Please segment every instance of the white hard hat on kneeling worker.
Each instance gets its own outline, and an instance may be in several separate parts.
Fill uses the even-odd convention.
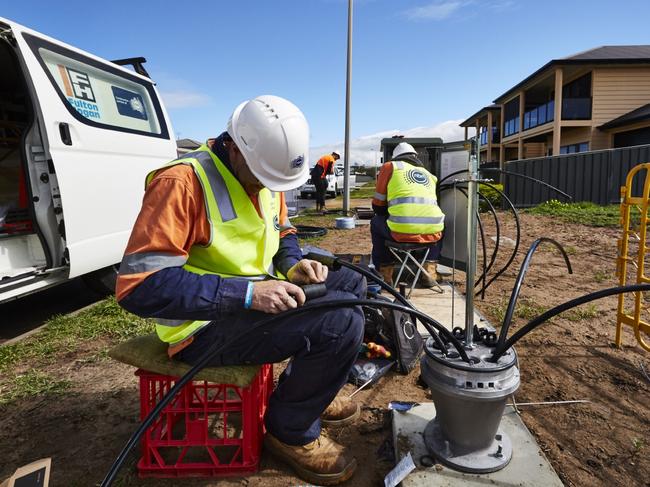
[[[417,155],[417,152],[412,145],[405,142],[402,142],[397,145],[393,151],[392,158],[393,159],[403,155],[410,154]]]
[[[309,126],[302,112],[291,102],[281,97],[270,95],[263,95],[242,103],[233,112],[228,123],[227,131],[245,158],[248,167],[255,177],[266,187],[273,191],[284,191],[296,188],[305,183],[309,177],[308,161],[309,147]]]

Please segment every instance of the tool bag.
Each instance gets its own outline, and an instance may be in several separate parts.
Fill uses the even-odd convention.
[[[415,317],[401,311],[387,308],[378,308],[363,306],[366,321],[365,328],[365,341],[373,341],[382,345],[392,353],[392,359],[396,361],[396,370],[400,373],[406,375],[416,366],[423,352],[424,342],[417,328],[417,323]],[[391,302],[392,300],[379,295],[372,295],[371,298]]]

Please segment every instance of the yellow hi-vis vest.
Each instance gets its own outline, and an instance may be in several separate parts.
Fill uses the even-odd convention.
[[[437,204],[436,187],[437,178],[422,167],[415,166],[402,161],[391,161],[393,168],[393,172],[387,187],[387,202],[389,216],[387,220],[387,225],[392,232],[411,234],[434,234],[443,230],[445,216]]]
[[[215,274],[225,277],[238,277],[253,280],[260,280],[270,276],[277,277],[273,267],[272,260],[279,247],[280,234],[279,229],[280,194],[263,188],[258,195],[261,218],[247,193],[239,182],[219,159],[207,146],[203,145],[195,151],[169,163],[166,167],[181,164],[191,165],[202,186],[208,219],[210,224],[210,242],[204,246],[195,245],[191,247],[187,261],[182,266],[185,270],[199,274]],[[157,318],[156,332],[162,341],[172,344],[177,343],[194,334],[209,322],[166,319]],[[148,174],[146,184],[150,183],[158,169]]]

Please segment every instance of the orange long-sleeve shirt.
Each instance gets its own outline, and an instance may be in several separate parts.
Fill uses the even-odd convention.
[[[316,165],[322,167],[321,178],[325,178],[329,174],[333,174],[333,168],[335,164],[335,157],[329,154],[322,157],[317,161]]]
[[[148,186],[144,196],[142,207],[136,221],[124,255],[139,253],[160,252],[173,256],[188,257],[192,245],[205,245],[209,242],[210,228],[206,212],[202,187],[191,166],[180,164],[159,171]],[[119,301],[126,296],[154,271],[129,274],[120,274],[117,281],[116,296]],[[295,228],[290,224],[284,193],[280,197],[280,237],[295,232]],[[260,210],[257,195],[249,195],[259,214]]]

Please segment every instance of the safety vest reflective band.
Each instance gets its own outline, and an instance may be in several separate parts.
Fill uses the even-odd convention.
[[[279,229],[280,194],[272,192],[265,188],[258,193],[259,214],[244,188],[220,160],[204,145],[194,152],[188,153],[164,167],[180,164],[191,165],[203,189],[206,212],[210,225],[210,240],[206,246],[195,245],[191,247],[188,258],[182,265],[185,270],[199,274],[215,274],[225,277],[236,277],[257,280],[270,276],[277,277],[273,267],[272,261],[279,247],[280,234]],[[166,319],[157,319],[156,331],[161,340],[168,343],[177,343],[191,336],[209,322]],[[128,270],[135,269],[156,270],[173,265],[180,265],[178,256],[167,256],[163,253],[133,254],[125,259]],[[147,186],[156,174],[157,170],[148,174],[146,181]]]
[[[445,216],[437,205],[436,188],[437,178],[422,167],[418,167],[402,161],[391,161],[393,166],[393,172],[387,187],[387,193],[386,197],[389,216],[386,224],[392,232],[410,234],[434,234],[443,230]]]

